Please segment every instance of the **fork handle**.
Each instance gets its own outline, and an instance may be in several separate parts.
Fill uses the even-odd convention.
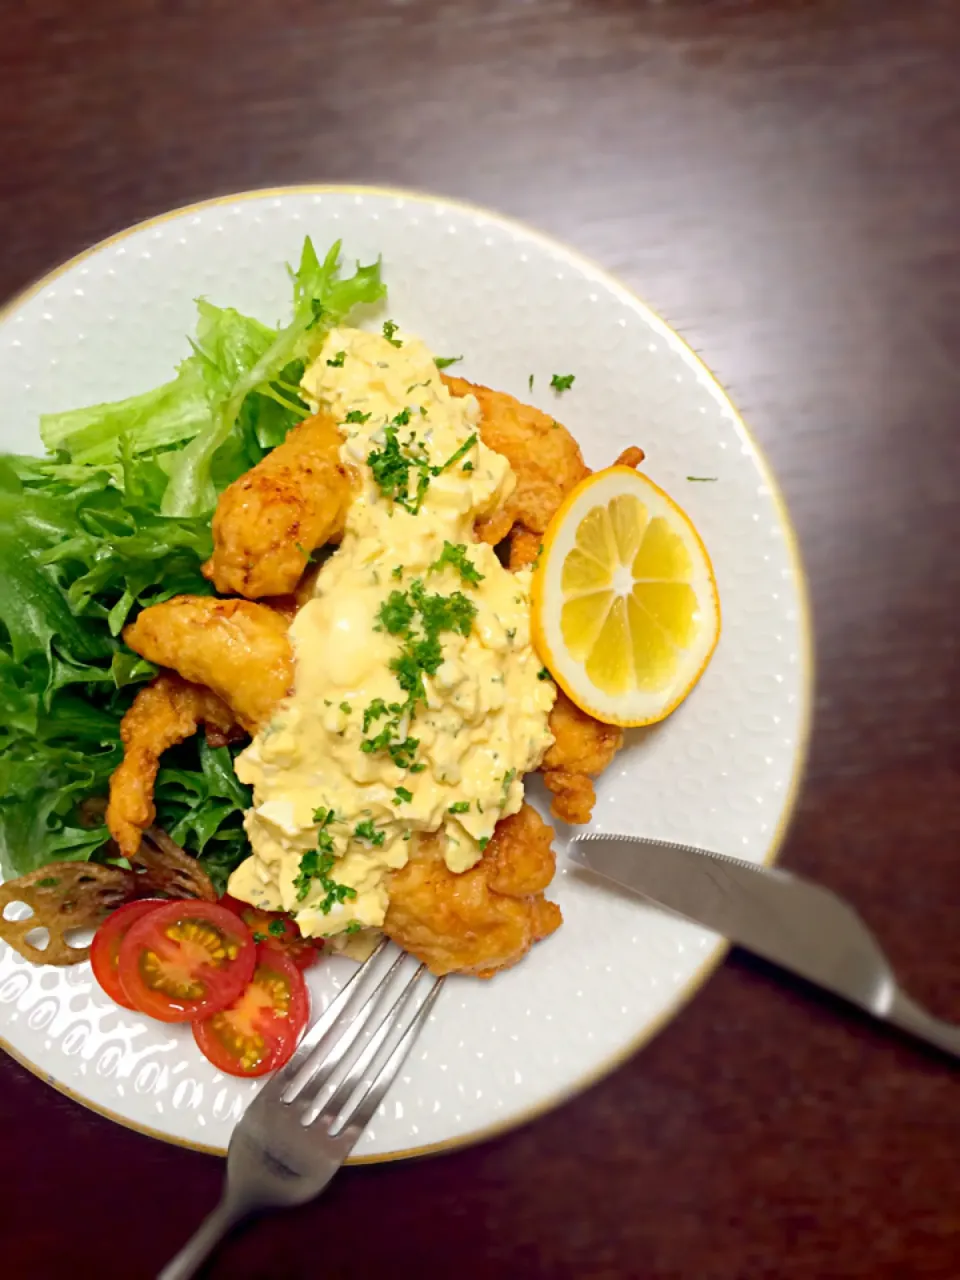
[[[156,1280],[187,1280],[194,1276],[208,1256],[233,1226],[247,1216],[247,1210],[225,1197],[205,1219],[192,1237],[159,1274]]]

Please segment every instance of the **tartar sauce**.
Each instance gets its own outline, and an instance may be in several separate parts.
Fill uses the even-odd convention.
[[[342,424],[341,458],[359,478],[342,542],[321,566],[310,598],[290,626],[296,658],[294,690],[237,760],[237,775],[253,786],[253,805],[245,819],[253,853],[230,877],[230,894],[268,909],[291,911],[305,936],[329,935],[382,925],[388,902],[388,872],[405,864],[413,833],[442,830],[447,866],[462,873],[478,861],[498,819],[521,808],[524,773],[537,767],[552,740],[546,722],[556,694],[530,641],[530,572],[508,573],[489,545],[473,542],[473,521],[497,508],[516,484],[509,463],[478,440],[479,407],[474,397],[451,397],[425,344],[387,325],[383,335],[347,328],[333,330],[301,382],[307,399]]]

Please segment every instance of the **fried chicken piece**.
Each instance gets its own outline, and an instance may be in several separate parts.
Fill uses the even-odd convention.
[[[511,524],[520,523],[532,532],[543,533],[565,494],[589,473],[577,444],[571,434],[551,417],[509,395],[444,374],[446,386],[454,396],[475,395],[481,408],[480,435],[486,445],[507,458],[517,479],[517,487],[503,508],[511,516]],[[492,537],[482,536],[484,541],[493,541]]]
[[[477,540],[495,546],[508,537],[514,527],[514,514],[511,501],[509,499],[506,504],[498,508],[491,514],[475,521],[474,532]]]
[[[571,434],[552,418],[510,396],[445,374],[443,379],[453,395],[475,394],[481,408],[480,435],[486,445],[508,458],[518,483],[508,503],[488,521],[492,533],[501,534],[506,516],[511,517],[508,566],[512,572],[533,565],[541,549],[543,534],[567,493],[590,473]],[[556,740],[541,765],[546,786],[554,795],[551,813],[569,823],[588,823],[596,797],[592,779],[604,770],[622,744],[623,734],[618,728],[603,724],[578,709],[560,692],[549,723]],[[643,449],[632,445],[621,452],[614,465],[638,466],[644,459]],[[494,541],[483,522],[477,524],[476,534],[484,541]]]
[[[622,745],[624,732],[619,728],[596,720],[575,706],[559,688],[557,698],[549,718],[549,727],[555,739],[545,756],[541,766],[545,785],[554,795],[551,811],[553,815],[571,824],[583,824],[589,821],[596,798],[592,780],[606,768]]]
[[[629,467],[635,469],[645,460],[645,452],[639,446],[629,446],[621,452],[615,461],[614,465],[620,465]]]
[[[446,867],[437,836],[422,837],[414,843],[407,866],[393,874],[384,932],[438,975],[459,972],[485,978],[520,961],[534,943],[554,932],[563,921],[559,907],[542,896],[555,871],[555,858],[551,845],[552,831],[532,808],[525,804],[518,813],[500,821],[480,863],[464,873],[454,874]]]
[[[270,716],[279,701],[289,693],[293,681],[294,657],[286,616],[265,605],[244,600],[207,597],[180,596],[143,610],[122,635],[131,649],[150,661],[178,672],[185,680],[204,685],[226,703],[241,726],[252,735]]]
[[[340,459],[341,434],[332,416],[321,413],[304,421],[290,432],[285,441],[226,489],[220,497],[212,523],[214,553],[202,570],[221,593],[236,593],[251,599],[292,593],[308,563],[309,554],[324,543],[340,538],[350,497],[350,476]]]
[[[106,812],[106,821],[111,834],[125,856],[132,859],[140,846],[143,832],[153,824],[156,814],[153,796],[161,756],[164,751],[194,734],[201,723],[206,725],[208,743],[221,746],[234,735],[238,727],[230,708],[207,688],[189,682],[167,670],[139,691],[121,722],[120,732],[125,757],[110,779],[110,797]]]
[[[528,530],[522,525],[516,525],[510,538],[509,549],[508,567],[512,572],[533,565],[540,553],[543,543],[542,535]]]

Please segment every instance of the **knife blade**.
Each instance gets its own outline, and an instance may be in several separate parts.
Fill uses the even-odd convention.
[[[881,947],[855,910],[831,890],[795,875],[690,846],[646,838],[588,833],[572,840],[568,853],[573,862],[648,900],[712,930],[769,961],[845,999],[868,1012],[960,1058],[960,1027],[934,1017],[903,992]]]

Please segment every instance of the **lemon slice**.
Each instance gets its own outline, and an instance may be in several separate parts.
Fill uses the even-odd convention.
[[[666,717],[694,687],[714,651],[720,632],[720,607],[712,566],[701,539],[685,513],[651,480],[629,467],[616,466],[587,477],[567,497],[548,526],[532,589],[533,638],[538,652],[560,686],[579,707],[601,721],[626,726],[654,723]]]

